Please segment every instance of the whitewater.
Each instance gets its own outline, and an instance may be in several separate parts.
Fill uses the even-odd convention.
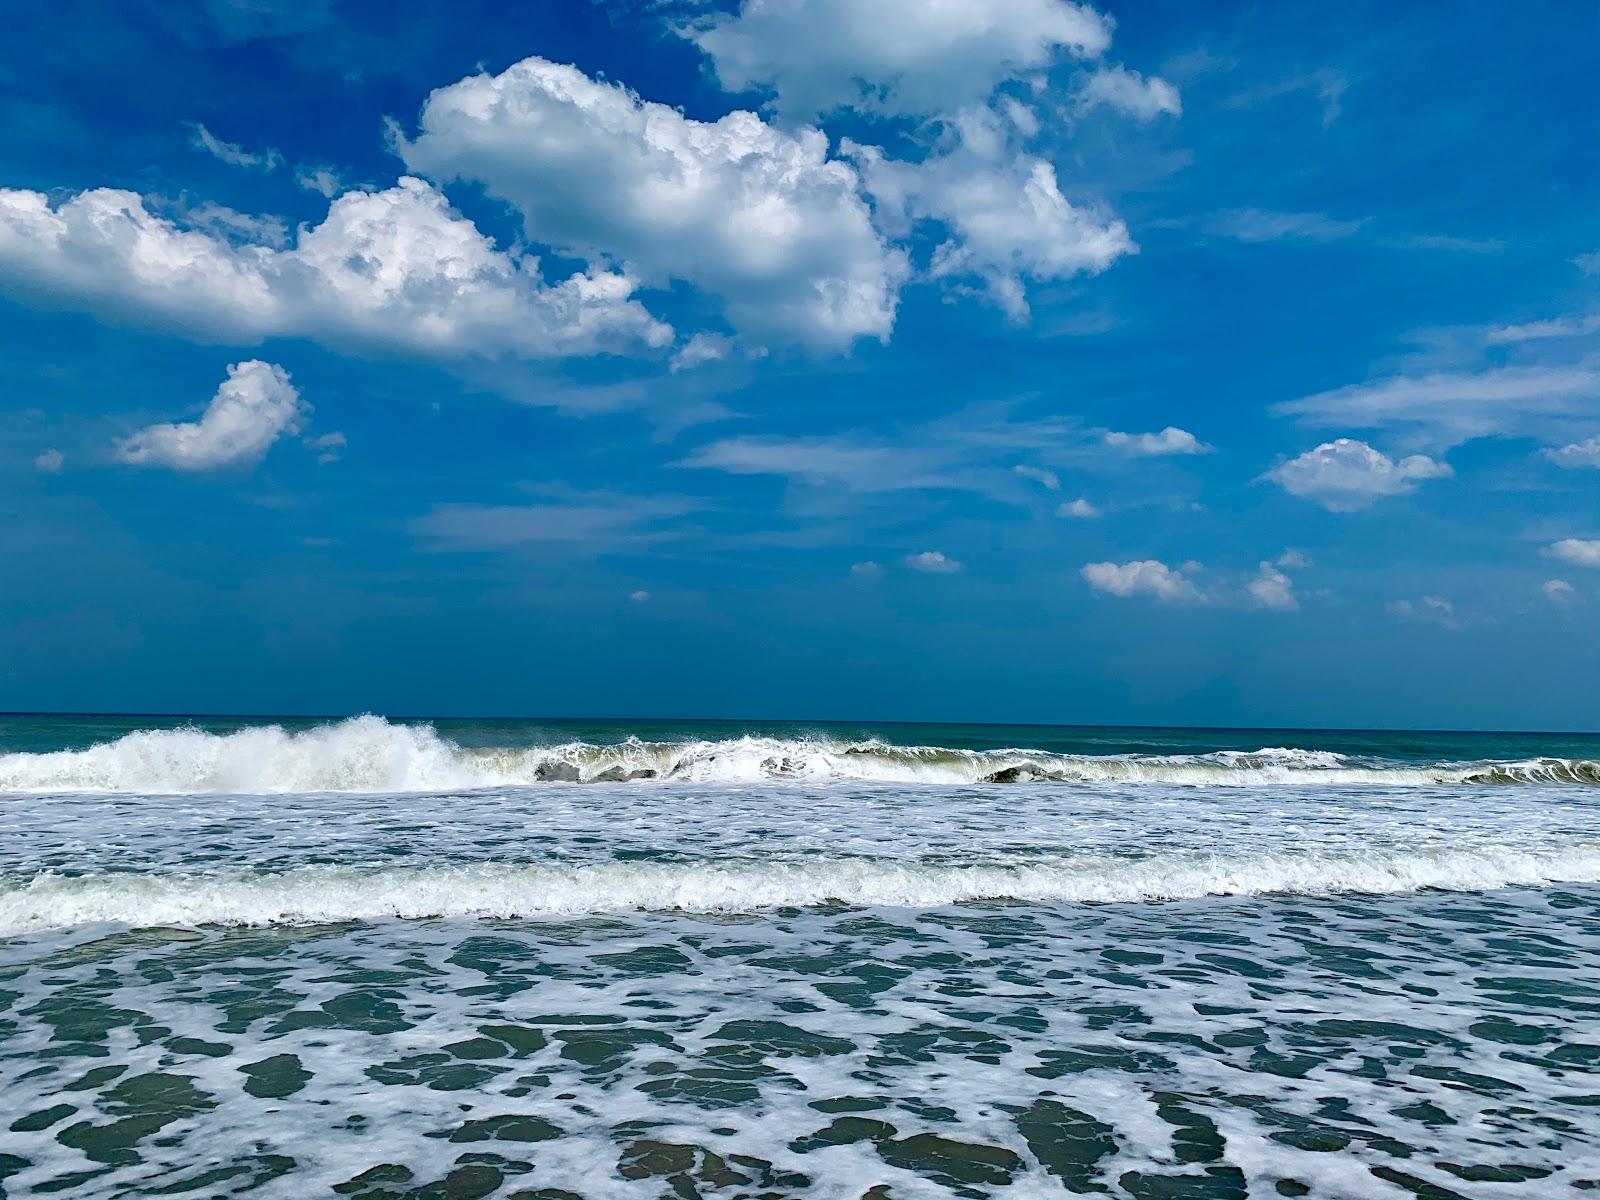
[[[952,784],[1052,781],[1068,783],[1140,782],[1203,786],[1259,786],[1295,782],[1416,786],[1433,784],[1600,783],[1600,761],[1560,757],[1409,764],[1364,761],[1326,750],[1275,747],[1190,754],[1082,755],[1021,748],[974,749],[843,740],[818,734],[796,738],[749,736],[718,740],[645,741],[633,736],[611,745],[575,741],[549,745],[459,746],[427,724],[394,723],[370,715],[296,731],[268,723],[221,735],[194,728],[140,730],[84,750],[0,754],[0,792],[91,791],[166,793],[404,792],[482,788],[544,782],[584,783],[659,780],[704,783],[800,779]]]
[[[1600,742],[1580,736],[609,722],[404,721],[367,716],[335,720],[0,718],[0,1079],[11,1113],[0,1121],[0,1192],[8,1194],[264,1196],[867,1197],[1046,1196],[1581,1197],[1600,1185]]]

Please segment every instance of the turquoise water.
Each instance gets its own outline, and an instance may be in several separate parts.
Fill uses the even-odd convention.
[[[1462,1197],[1595,1195],[1600,1169],[1600,738],[1572,735],[547,721],[403,722],[0,717],[0,1188],[7,1195],[714,1197]]]

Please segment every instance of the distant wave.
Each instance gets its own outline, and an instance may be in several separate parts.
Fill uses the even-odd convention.
[[[1213,896],[1391,894],[1424,890],[1479,891],[1519,886],[1600,882],[1600,843],[1555,848],[1502,845],[1431,850],[1374,849],[1336,854],[1284,853],[1239,857],[1177,851],[1134,859],[1098,855],[1008,864],[948,865],[889,859],[720,860],[693,862],[609,862],[586,865],[468,864],[395,867],[305,866],[275,872],[44,874],[0,885],[0,936],[104,924],[134,926],[263,925],[441,917],[506,918],[595,914],[634,910],[736,912],[837,903],[926,909],[985,900],[1069,903],[1148,902]]]
[[[0,754],[0,793],[99,792],[142,794],[347,792],[370,793],[460,790],[549,782],[581,783],[656,780],[708,783],[838,779],[935,784],[1039,782],[1082,783],[1158,783],[1195,786],[1248,786],[1299,782],[1344,785],[1425,786],[1447,784],[1600,784],[1600,761],[1559,758],[1408,765],[1360,761],[1326,751],[1280,748],[1185,755],[1079,756],[1024,749],[968,750],[822,738],[777,739],[768,737],[651,742],[462,748],[425,725],[400,724],[365,716],[294,732],[270,724],[221,735],[190,728],[139,731],[84,750]]]

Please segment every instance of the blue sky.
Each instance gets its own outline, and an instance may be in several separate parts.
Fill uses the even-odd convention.
[[[731,0],[727,3],[83,3],[26,10],[0,54],[0,706],[6,709],[689,716],[1595,729],[1600,712],[1600,21],[1592,5],[1418,6],[1069,5],[1059,0]]]

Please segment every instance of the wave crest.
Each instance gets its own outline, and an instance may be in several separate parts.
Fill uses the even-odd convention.
[[[1081,756],[1025,749],[971,750],[813,737],[790,739],[750,736],[733,739],[647,742],[634,738],[608,745],[574,742],[552,746],[460,747],[429,727],[364,716],[298,731],[270,724],[219,735],[192,728],[137,731],[87,749],[0,755],[0,793],[99,792],[143,794],[268,794],[321,792],[369,793],[447,791],[553,782],[586,783],[643,780],[731,783],[792,779],[961,784],[1033,782],[1249,786],[1297,782],[1342,785],[1420,786],[1454,784],[1600,784],[1600,763],[1582,759],[1544,758],[1520,761],[1417,765],[1367,763],[1330,752],[1281,747],[1187,755]]]

